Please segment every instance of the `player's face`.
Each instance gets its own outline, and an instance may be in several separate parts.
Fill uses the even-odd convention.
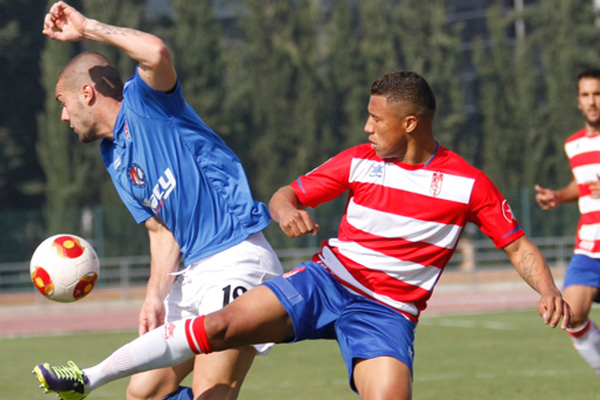
[[[581,111],[588,125],[595,128],[600,128],[600,79],[594,78],[581,78],[578,83],[578,107]]]
[[[369,135],[369,139],[371,145],[378,157],[386,159],[402,160],[406,152],[408,137],[405,130],[403,117],[399,111],[402,108],[396,104],[389,105],[385,96],[372,95],[369,102],[368,107],[369,116],[364,128],[365,132]]]
[[[98,139],[99,137],[96,130],[90,107],[86,106],[77,94],[63,87],[59,82],[56,86],[55,93],[57,101],[61,104],[62,108],[61,113],[61,120],[65,122],[69,122],[70,126],[79,137],[79,140],[84,143],[90,142]]]

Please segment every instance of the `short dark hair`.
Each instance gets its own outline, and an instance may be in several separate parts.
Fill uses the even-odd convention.
[[[122,100],[123,83],[116,68],[106,57],[99,53],[93,52],[85,52],[74,57],[63,69],[59,75],[58,79],[65,88],[69,90],[78,90],[83,83],[93,83],[95,89],[103,95],[118,100]]]
[[[408,102],[432,117],[436,109],[436,104],[435,95],[426,80],[415,72],[407,71],[397,71],[382,76],[375,81],[371,87],[371,95],[379,95],[385,97],[389,103]]]
[[[600,79],[600,69],[596,68],[586,68],[579,73],[577,77],[577,82],[578,82],[582,79],[587,78],[591,78]]]

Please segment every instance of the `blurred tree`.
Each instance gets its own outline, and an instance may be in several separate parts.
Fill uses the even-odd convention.
[[[35,151],[36,127],[35,118],[31,117],[42,107],[41,85],[38,79],[39,73],[39,55],[44,41],[40,33],[45,10],[43,2],[32,0],[0,0],[0,78],[0,132],[0,205],[3,210],[32,208],[40,206],[43,200],[42,174],[38,160],[30,155]],[[30,29],[36,26],[40,29]]]
[[[287,2],[269,0],[264,2],[246,1],[247,11],[241,18],[241,27],[245,35],[246,44],[238,49],[242,60],[235,75],[245,78],[235,80],[247,82],[234,96],[239,99],[246,96],[248,101],[250,123],[241,134],[251,135],[250,148],[251,163],[247,167],[257,198],[266,202],[277,187],[287,184],[300,173],[309,169],[322,160],[318,140],[320,136],[323,91],[318,89],[321,84],[317,75],[318,47],[316,32],[320,15],[317,1]]]
[[[207,124],[217,131],[226,117],[222,112],[224,99],[226,95],[224,88],[225,67],[222,42],[223,34],[215,17],[212,1],[205,1],[193,2],[182,0],[173,0],[172,5],[175,15],[175,22],[173,32],[173,48],[175,64],[186,100],[198,113]]]
[[[71,212],[82,204],[83,198],[87,195],[88,191],[90,164],[87,159],[84,147],[77,142],[77,137],[67,123],[60,121],[61,106],[54,97],[54,91],[56,80],[61,69],[75,55],[76,45],[47,40],[41,57],[42,71],[42,81],[46,93],[44,110],[37,115],[38,129],[37,153],[46,177],[45,190],[48,234],[62,231],[71,232],[77,232],[78,222],[78,216]]]
[[[358,10],[350,5],[347,0],[336,0],[333,6],[332,14],[326,28],[325,53],[325,62],[326,76],[323,89],[327,98],[327,112],[328,116],[326,140],[321,144],[331,149],[331,154],[336,153],[347,147],[364,142],[366,136],[363,129],[366,119],[370,83],[375,78],[367,76],[364,71],[364,62],[360,52],[360,32],[357,27],[358,19]]]
[[[464,130],[465,116],[464,95],[461,84],[462,76],[459,68],[461,56],[461,24],[451,25],[448,21],[448,12],[445,0],[406,0],[397,4],[385,13],[390,17],[389,25],[397,47],[396,62],[401,68],[414,71],[422,75],[429,83],[436,96],[437,106],[435,121],[435,136],[440,144],[458,153],[469,161],[473,163],[474,142],[471,137],[475,134]]]
[[[360,38],[360,57],[363,64],[363,73],[368,84],[367,92],[372,82],[382,75],[398,69],[399,67],[398,61],[399,57],[395,43],[395,37],[394,33],[397,22],[392,20],[390,13],[393,8],[393,3],[383,0],[361,1],[358,6],[359,16]],[[411,20],[411,24],[415,22]]]
[[[523,156],[523,150],[529,136],[535,134],[536,130],[530,130],[532,121],[536,119],[535,99],[536,87],[532,84],[535,80],[535,71],[525,39],[521,39],[515,43],[508,36],[508,29],[513,21],[505,15],[502,4],[498,2],[488,13],[488,28],[490,33],[489,44],[480,40],[474,53],[474,61],[478,70],[480,91],[479,96],[479,109],[482,116],[483,146],[483,169],[500,188],[517,188],[524,185],[526,177],[524,173],[526,160]]]

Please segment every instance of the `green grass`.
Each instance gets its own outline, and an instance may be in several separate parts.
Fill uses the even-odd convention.
[[[468,315],[440,316],[424,316],[417,331],[414,391],[414,399],[481,400],[503,399],[520,400],[546,400],[561,399],[600,400],[600,380],[573,349],[566,333],[545,326],[534,311]],[[315,341],[275,347],[269,356],[257,358],[242,390],[240,400],[299,399],[358,399],[348,387],[345,367],[335,342]],[[123,343],[135,337],[135,332],[6,339],[0,339],[0,400],[19,400],[54,399],[54,395],[43,395],[30,372],[34,364],[44,361],[63,363],[73,358],[81,367],[95,363]],[[127,379],[105,385],[90,395],[90,399],[123,399]],[[600,312],[595,309],[591,315],[600,322]]]

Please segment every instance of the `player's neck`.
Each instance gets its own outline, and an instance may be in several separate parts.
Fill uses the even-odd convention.
[[[586,124],[586,135],[589,136],[596,136],[600,134],[600,126],[595,126],[588,124]]]

